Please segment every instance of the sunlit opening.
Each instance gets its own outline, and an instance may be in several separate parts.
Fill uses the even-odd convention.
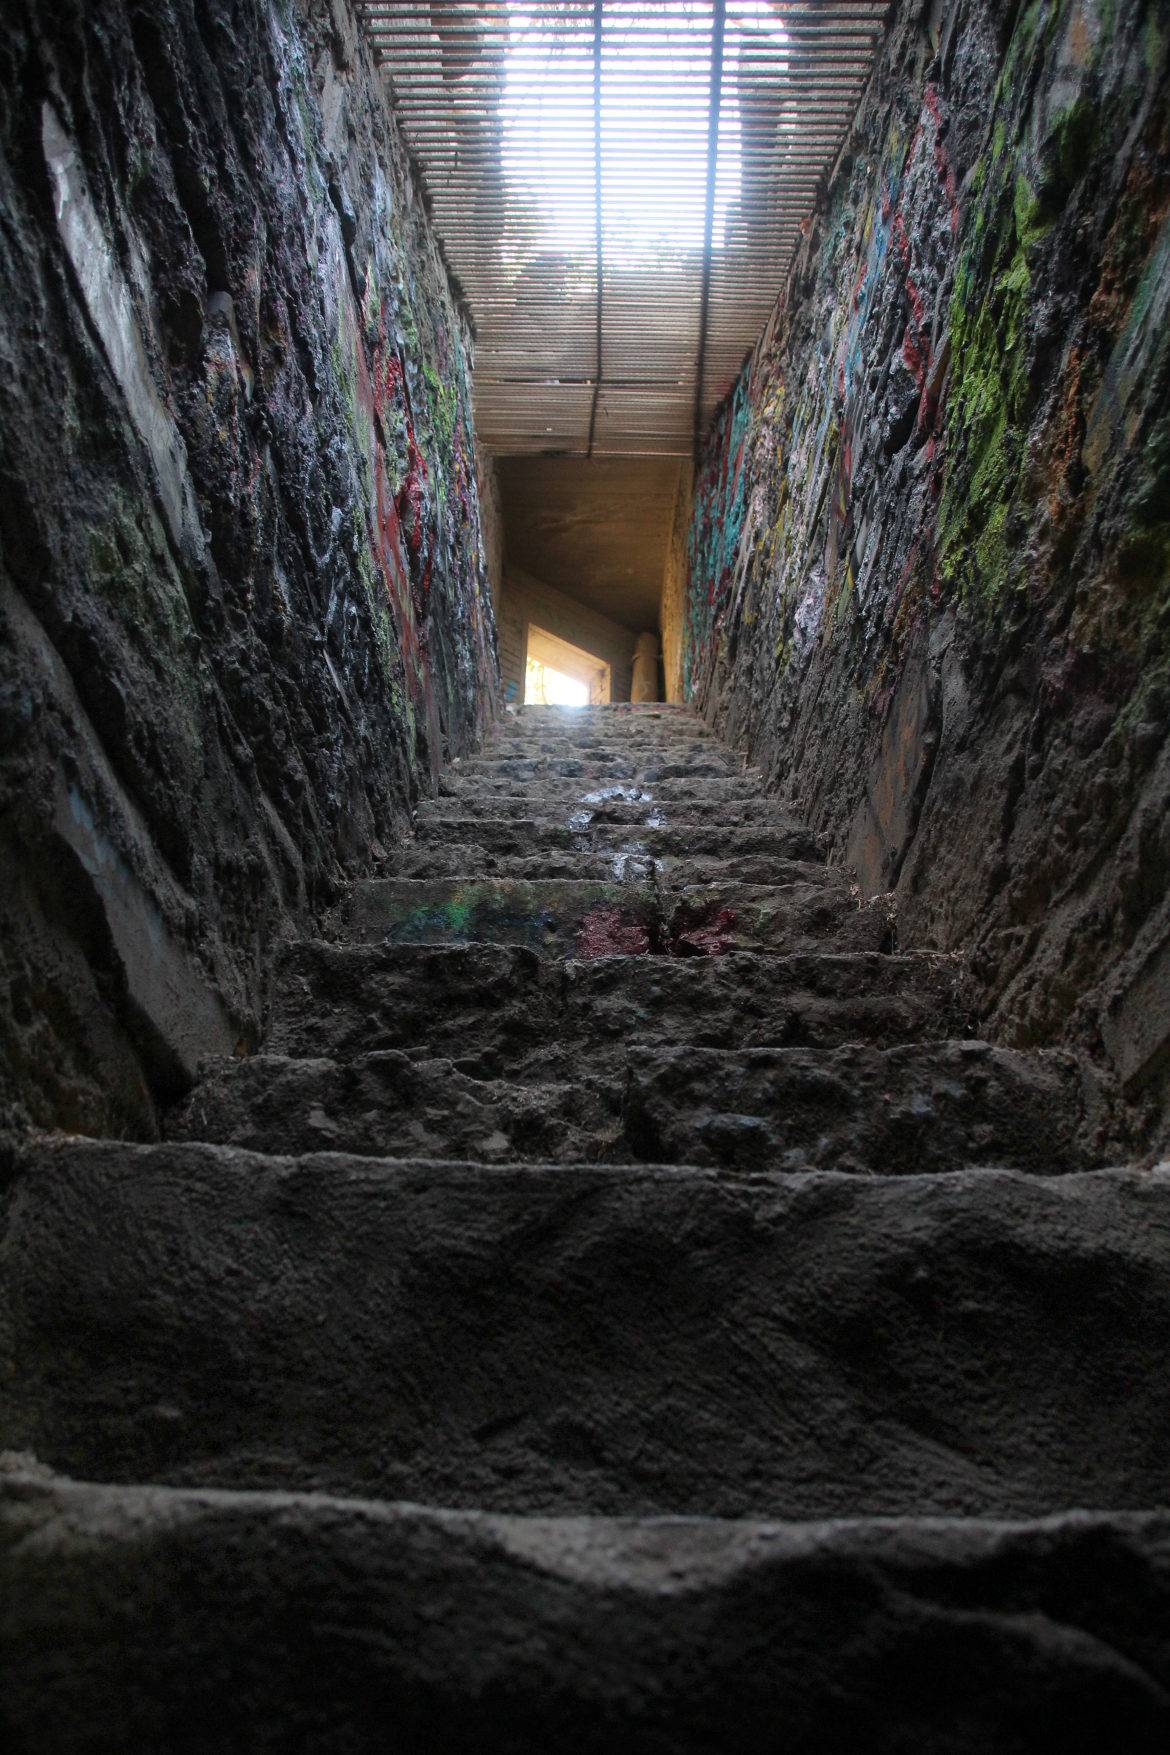
[[[525,704],[583,707],[589,703],[589,688],[585,682],[571,677],[529,656],[526,666]]]
[[[525,703],[575,707],[608,702],[611,698],[611,676],[609,664],[598,656],[547,630],[529,623],[526,646]]]
[[[706,191],[712,10],[709,0],[681,0],[660,14],[640,0],[609,0],[603,12],[601,99],[603,250],[607,264],[628,266],[703,248]],[[578,29],[549,29],[548,8],[518,0],[509,6],[509,46],[505,69],[503,163],[507,181],[526,196],[540,235],[509,238],[512,253],[521,259],[536,242],[566,255],[592,256],[595,246],[594,121],[592,8],[581,8]],[[771,0],[727,0],[724,44],[723,88],[712,243],[723,246],[729,211],[742,200],[745,161],[760,153],[770,157],[793,122],[777,92],[770,97],[765,80],[746,74],[753,55],[789,41]],[[770,63],[771,78],[781,81],[789,65],[786,55]],[[750,86],[753,98],[749,114],[739,100]]]

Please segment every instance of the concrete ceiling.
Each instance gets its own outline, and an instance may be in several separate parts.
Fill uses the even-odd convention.
[[[507,561],[635,631],[657,629],[663,576],[681,464],[673,458],[582,459],[515,456],[497,459],[503,508]]]

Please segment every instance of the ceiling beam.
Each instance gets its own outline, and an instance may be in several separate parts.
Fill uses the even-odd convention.
[[[603,0],[594,0],[593,35],[593,105],[596,311],[596,362],[590,412],[587,457],[593,457],[597,415],[603,368],[603,285],[604,263],[603,257],[601,99],[603,23]]]
[[[725,0],[714,0],[712,17],[710,86],[708,124],[707,163],[698,346],[695,379],[693,430],[694,455],[697,463],[703,439],[703,402],[708,320],[709,316],[720,111],[721,106],[725,17]]]

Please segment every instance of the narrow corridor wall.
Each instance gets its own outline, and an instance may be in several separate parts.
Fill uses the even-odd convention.
[[[866,892],[895,890],[902,940],[969,949],[983,1024],[1016,1043],[1076,1040],[1113,1064],[1135,1094],[1159,1088],[1170,1051],[1170,268],[1170,33],[1164,4],[1107,0],[959,0],[901,8],[839,169],[766,332],[724,407],[702,458],[691,531],[685,664],[688,695],[830,834],[837,858],[857,866]]]
[[[271,945],[291,921],[307,922],[400,836],[445,754],[472,745],[495,698],[494,628],[481,542],[469,384],[472,345],[381,85],[346,0],[106,0],[98,7],[13,0],[0,27],[0,351],[5,377],[0,443],[0,935],[0,1121],[149,1134],[159,1097],[183,1086],[200,1054],[253,1044],[260,1028]]]
[[[665,699],[670,702],[682,702],[685,698],[685,653],[688,618],[688,540],[693,508],[693,470],[688,462],[680,468],[663,575],[662,596],[659,615]]]

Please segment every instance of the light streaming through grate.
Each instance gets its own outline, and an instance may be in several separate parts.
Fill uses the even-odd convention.
[[[477,323],[476,412],[479,435],[498,453],[688,454],[762,328],[791,260],[800,231],[853,116],[887,14],[886,0],[571,0],[559,5],[517,0],[432,0],[432,4],[370,4],[358,8],[391,86],[404,134],[423,171],[449,261],[464,286]]]

